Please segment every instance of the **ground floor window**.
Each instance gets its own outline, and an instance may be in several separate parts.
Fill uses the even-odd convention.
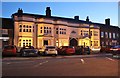
[[[98,41],[94,41],[94,46],[98,46]]]
[[[18,43],[19,47],[29,46],[32,46],[32,40],[30,39],[19,39],[19,45]]]

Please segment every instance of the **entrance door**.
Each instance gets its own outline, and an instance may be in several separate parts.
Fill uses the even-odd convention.
[[[73,38],[73,39],[70,40],[70,46],[77,46],[78,45],[78,41],[77,40]]]
[[[48,40],[44,40],[44,45],[48,45]]]

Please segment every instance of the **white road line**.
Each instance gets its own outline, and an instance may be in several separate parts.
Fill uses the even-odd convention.
[[[35,61],[21,61],[19,62],[4,62],[2,63],[8,64],[19,63],[30,63]]]
[[[85,62],[82,58],[81,61],[83,65]]]
[[[110,58],[106,57],[108,60],[114,61],[116,61]]]
[[[10,64],[12,63],[5,63],[9,65]]]
[[[36,67],[37,67],[44,64],[48,62],[49,61],[44,61],[46,62],[42,62],[36,65],[33,66]]]

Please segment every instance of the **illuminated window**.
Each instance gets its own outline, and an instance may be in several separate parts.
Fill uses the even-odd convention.
[[[104,42],[102,40],[102,46],[104,46]]]
[[[108,32],[105,32],[105,37],[108,38]]]
[[[94,36],[98,36],[98,31],[94,31]]]
[[[26,32],[28,32],[28,29],[26,29]]]
[[[98,46],[98,41],[94,41],[94,46]]]
[[[108,45],[108,41],[106,41],[106,45]]]
[[[31,39],[27,39],[23,40],[23,44],[22,42],[23,46],[31,46]]]
[[[31,32],[31,29],[29,29],[29,32]]]
[[[29,46],[31,46],[31,43],[29,43]]]
[[[84,36],[88,36],[88,31],[83,31],[84,35]]]
[[[105,37],[104,36],[104,32],[101,32],[101,38]]]
[[[111,38],[111,33],[109,33],[109,38]]]
[[[115,40],[115,33],[113,33],[113,37]]]

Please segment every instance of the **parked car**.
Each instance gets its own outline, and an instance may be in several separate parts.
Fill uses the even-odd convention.
[[[120,55],[120,45],[116,45],[118,46],[115,46],[111,48],[110,49],[111,53],[114,55]]]
[[[84,47],[84,54],[90,54],[91,52],[91,50],[89,46],[85,46],[87,47]]]
[[[45,46],[44,49],[44,55],[53,55],[57,56],[58,55],[57,48],[54,46]]]
[[[18,51],[16,46],[14,45],[7,45],[3,47],[2,55],[5,56],[16,56],[17,55],[17,51]]]
[[[44,48],[39,48],[38,51],[39,56],[40,55],[44,55],[44,53],[45,55]]]
[[[101,46],[100,52],[104,52],[109,53],[111,52],[110,48],[114,46],[103,46],[102,48]]]
[[[61,46],[59,50],[59,54],[75,54],[75,48],[72,46]]]
[[[38,51],[32,46],[26,46],[22,48],[21,48],[20,52],[20,56],[38,56]]]
[[[83,54],[84,49],[83,46],[75,46],[75,54]]]
[[[90,54],[91,52],[91,48],[90,50],[89,46],[84,47],[82,46],[75,46],[75,54]]]

